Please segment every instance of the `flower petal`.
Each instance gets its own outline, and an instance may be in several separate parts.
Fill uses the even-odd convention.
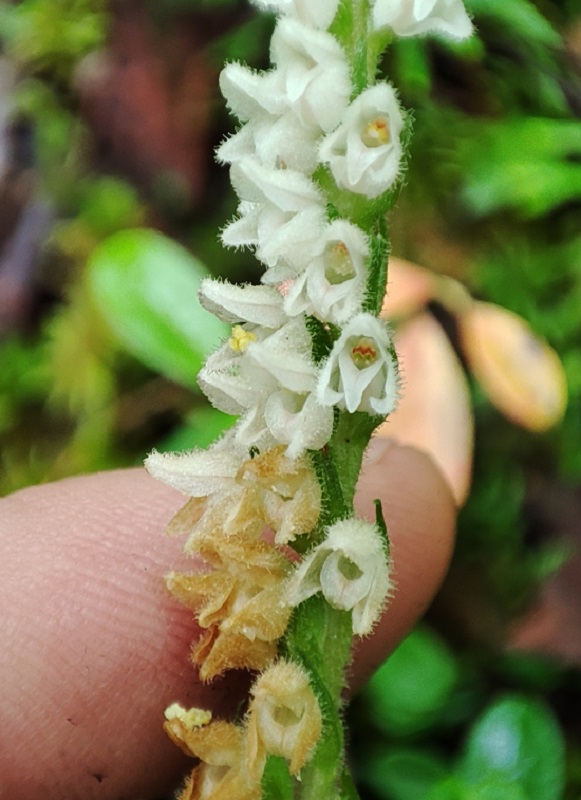
[[[375,28],[390,27],[396,35],[402,37],[435,34],[459,40],[468,38],[473,33],[473,26],[461,0],[375,0],[373,10],[373,23]]]

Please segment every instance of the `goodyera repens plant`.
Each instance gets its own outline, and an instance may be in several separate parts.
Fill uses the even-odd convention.
[[[389,244],[386,219],[400,186],[410,125],[392,85],[376,78],[378,59],[393,37],[438,34],[460,39],[470,35],[472,25],[460,0],[252,0],[255,5],[278,14],[270,49],[273,69],[257,73],[238,63],[228,64],[221,75],[221,90],[241,126],[218,150],[218,160],[231,165],[231,181],[240,199],[237,216],[221,234],[225,245],[252,247],[265,268],[261,285],[238,286],[209,278],[199,291],[204,308],[232,325],[231,337],[208,359],[198,378],[202,389],[217,408],[240,417],[236,426],[206,451],[150,455],[145,463],[150,473],[190,497],[169,524],[169,533],[189,535],[184,549],[199,560],[194,574],[171,573],[166,579],[171,593],[193,611],[202,632],[192,648],[192,659],[205,682],[236,668],[256,674],[245,716],[237,721],[213,720],[209,712],[174,704],[166,710],[165,730],[180,747],[198,760],[179,800],[291,800],[332,800],[357,796],[345,764],[341,698],[353,637],[370,635],[390,595],[390,562],[386,528],[378,501],[375,523],[354,517],[353,498],[365,448],[375,427],[394,409],[398,393],[398,368],[389,328],[379,316],[386,285]]]

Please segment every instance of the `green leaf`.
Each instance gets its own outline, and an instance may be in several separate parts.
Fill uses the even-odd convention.
[[[538,702],[521,696],[508,696],[494,703],[475,724],[469,735],[466,750],[460,765],[460,773],[467,783],[482,787],[494,783],[520,786],[525,800],[559,800],[562,796],[564,781],[564,743],[556,720],[547,708]],[[492,792],[483,796],[493,797]]]
[[[512,119],[504,122],[492,124],[483,130],[477,141],[468,142],[469,156],[466,160],[466,185],[463,192],[465,200],[477,214],[484,215],[501,208],[514,207],[527,217],[537,217],[564,203],[580,200],[581,195],[581,129],[576,121],[528,117]]]
[[[184,424],[171,433],[168,437],[161,442],[156,444],[156,449],[162,452],[172,452],[207,447],[211,444],[228,428],[232,426],[236,418],[207,405],[195,409],[187,415]]]
[[[137,191],[129,184],[114,177],[104,176],[97,179],[86,180],[81,187],[81,197],[79,213],[79,217],[100,239],[110,235],[121,229],[139,223],[140,207]]]
[[[227,333],[227,327],[201,307],[197,295],[200,282],[208,274],[203,265],[182,247],[159,233],[146,229],[122,231],[112,236],[96,248],[88,264],[88,283],[97,308],[119,341],[130,353],[152,369],[185,386],[196,389],[196,377],[205,357]]]
[[[466,5],[469,11],[473,12],[477,17],[492,18],[502,25],[504,30],[511,30],[523,40],[536,42],[548,46],[559,46],[560,40],[559,35],[549,22],[529,0],[479,0],[466,0]]]
[[[428,95],[431,89],[432,83],[431,68],[425,42],[414,38],[396,39],[393,45],[394,54],[396,60],[395,67],[398,78],[398,85],[403,85],[408,93],[415,97],[424,97]]]
[[[361,780],[373,788],[379,796],[388,797],[392,800],[425,800],[434,787],[448,776],[449,771],[443,761],[435,756],[415,750],[400,749],[387,753],[382,753],[365,761],[361,768]]]
[[[447,701],[458,679],[457,665],[451,653],[442,641],[428,628],[418,628],[407,638],[373,677],[366,688],[364,696],[371,720],[379,727],[400,735],[406,735],[429,727]]]
[[[262,780],[262,791],[264,800],[293,800],[294,794],[293,782],[288,770],[288,765],[284,758],[269,755],[267,758]]]
[[[518,784],[493,781],[476,787],[468,784],[461,780],[456,775],[451,777],[435,785],[431,791],[425,796],[425,800],[528,800],[522,789]]]

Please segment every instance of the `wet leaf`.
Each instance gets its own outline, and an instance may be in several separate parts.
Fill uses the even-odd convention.
[[[509,696],[494,703],[475,724],[469,736],[466,751],[460,766],[460,772],[467,783],[483,787],[493,782],[521,788],[527,800],[559,800],[562,796],[564,781],[564,744],[557,722],[547,708],[536,701],[525,697]]]
[[[158,233],[146,229],[122,231],[110,237],[95,250],[88,264],[88,281],[96,306],[118,340],[129,352],[148,366],[175,381],[191,388],[196,388],[196,377],[205,357],[227,333],[225,326],[201,307],[197,295],[200,282],[208,273],[202,264],[182,247]]]
[[[361,767],[361,773],[362,781],[373,788],[380,797],[388,797],[397,800],[426,800],[430,791],[448,775],[448,770],[440,758],[418,750],[407,750],[401,749],[388,752],[379,752],[364,761]]]
[[[419,628],[406,638],[385,664],[377,671],[368,684],[364,693],[369,717],[379,728],[401,735],[423,730],[431,725],[446,702],[458,679],[458,669],[453,656],[444,643],[437,635],[427,628]]]

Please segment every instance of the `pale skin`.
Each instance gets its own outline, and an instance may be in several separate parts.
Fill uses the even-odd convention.
[[[0,500],[0,637],[0,800],[149,800],[175,787],[192,762],[168,741],[162,731],[163,709],[173,701],[227,712],[235,707],[246,684],[243,676],[204,686],[198,682],[187,653],[197,629],[190,613],[164,591],[163,576],[169,569],[184,566],[180,542],[162,535],[170,516],[185,502],[182,495],[150,478],[142,469],[95,474],[30,488]],[[373,498],[381,498],[390,530],[397,588],[388,610],[374,632],[356,648],[352,684],[355,689],[379,665],[423,613],[444,577],[451,555],[456,511],[445,481],[427,455],[386,442],[376,442],[367,459],[357,498],[358,514],[373,519]]]

